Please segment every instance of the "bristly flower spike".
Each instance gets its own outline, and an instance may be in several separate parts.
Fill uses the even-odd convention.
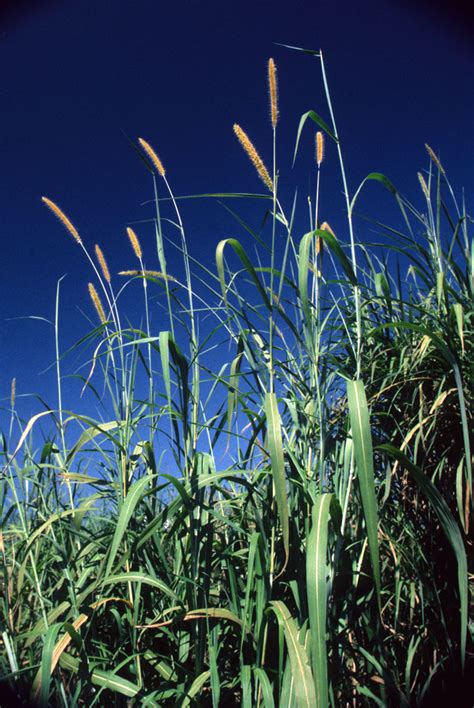
[[[418,172],[418,179],[423,192],[425,196],[428,201],[430,200],[430,195],[428,187],[424,178],[421,172]]]
[[[129,238],[132,248],[136,256],[140,260],[142,257],[142,252],[140,243],[136,234],[132,228],[127,227],[127,234]]]
[[[99,317],[102,324],[105,324],[107,321],[103,307],[94,285],[92,283],[88,283],[88,288],[90,297]]]
[[[71,222],[63,212],[56,204],[46,197],[42,196],[42,200],[63,224],[76,241],[78,244],[82,245],[82,241],[79,234],[77,230]]]
[[[100,247],[96,243],[95,250],[96,256],[106,282],[110,284],[111,280],[110,272],[106,261],[103,253]]]
[[[234,124],[233,129],[239,141],[256,169],[258,174],[269,190],[273,193],[273,184],[269,174],[264,164],[256,150],[246,134],[238,124]]]
[[[438,157],[431,147],[427,144],[425,144],[425,147],[431,159],[435,164],[438,168],[442,174],[445,174],[445,171]]]
[[[318,168],[319,168],[324,158],[324,137],[322,132],[318,131],[316,134],[316,160]]]
[[[134,276],[149,277],[163,279],[171,281],[177,280],[172,276],[168,274],[165,274],[159,271],[151,270],[128,270],[126,271],[121,271],[117,274],[124,276]]]
[[[165,177],[165,170],[163,165],[160,159],[152,147],[148,142],[141,138],[138,139],[140,144],[150,159],[153,165],[161,177]]]
[[[278,97],[278,92],[277,75],[276,66],[273,58],[270,58],[268,62],[268,80],[269,86],[270,108],[272,128],[275,130],[277,125],[279,116]]]

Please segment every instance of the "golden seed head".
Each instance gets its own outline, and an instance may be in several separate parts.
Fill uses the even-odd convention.
[[[273,129],[275,129],[277,125],[279,115],[278,104],[278,90],[276,66],[273,58],[270,58],[268,62],[268,77],[269,89],[270,103],[271,121]]]
[[[418,175],[418,179],[423,192],[427,200],[430,200],[430,196],[427,184],[422,174],[419,171]]]
[[[43,196],[42,200],[51,210],[56,216],[60,220],[76,241],[77,243],[82,244],[80,236],[77,230],[71,222],[57,205],[48,198]]]
[[[13,408],[15,403],[16,393],[16,378],[14,377],[11,382],[11,395],[10,400],[11,404],[11,408]]]
[[[111,282],[111,278],[109,269],[103,253],[100,247],[97,244],[95,247],[95,251],[97,259],[102,271],[104,278],[108,284]]]
[[[142,258],[142,252],[140,244],[137,236],[133,229],[127,226],[127,233],[134,252],[137,258],[140,259]]]
[[[234,124],[233,129],[239,141],[255,167],[258,174],[269,190],[273,193],[273,184],[269,174],[264,164],[253,145],[246,134],[238,124]]]
[[[441,163],[438,157],[434,152],[432,148],[427,144],[425,144],[425,147],[430,157],[442,174],[445,174],[445,171],[441,164]]]
[[[102,324],[106,323],[107,321],[103,307],[94,285],[92,283],[88,283],[89,294]]]
[[[319,168],[324,158],[324,137],[322,132],[318,131],[316,134],[316,161]]]
[[[167,280],[171,281],[175,281],[174,277],[168,274],[165,274],[159,271],[149,270],[129,270],[125,271],[122,271],[117,274],[124,276],[132,276],[153,277]]]
[[[139,142],[147,154],[151,161],[153,165],[161,177],[165,177],[165,170],[162,163],[160,159],[154,150],[148,142],[141,138],[138,138]]]

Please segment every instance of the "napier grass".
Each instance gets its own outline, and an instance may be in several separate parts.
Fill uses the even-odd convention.
[[[82,414],[63,410],[62,354],[58,346],[60,286],[56,304],[56,399],[29,420],[23,420],[13,380],[9,407],[3,413],[3,467],[1,483],[1,691],[18,705],[263,706],[432,706],[441,698],[461,705],[460,690],[472,659],[468,568],[472,504],[473,278],[472,223],[452,189],[443,165],[429,146],[414,206],[383,174],[371,173],[354,194],[350,194],[321,52],[313,52],[327,96],[326,121],[312,110],[303,115],[296,136],[296,153],[303,131],[314,130],[315,193],[295,203],[307,213],[307,230],[296,230],[293,206],[280,203],[276,152],[279,117],[277,70],[272,58],[268,65],[269,110],[274,162],[267,168],[248,134],[236,123],[233,130],[265,186],[267,222],[255,259],[232,237],[217,244],[215,270],[205,268],[191,258],[179,208],[161,161],[151,144],[141,138],[136,145],[151,176],[157,270],[145,269],[142,231],[127,227],[133,269],[111,275],[101,246],[87,243],[60,206],[44,196],[47,206],[73,240],[71,258],[85,256],[91,264],[90,311],[98,323],[86,340],[92,347],[82,390],[96,392],[108,410],[107,419]],[[389,241],[383,259],[355,233],[352,216],[367,179],[390,192],[400,210],[402,228],[378,225]],[[328,223],[320,193],[327,159],[339,160],[347,225],[337,235]],[[124,285],[143,302],[143,326],[134,329],[119,306]],[[182,254],[182,274],[167,272],[165,232],[172,235]],[[157,296],[168,317],[158,332],[151,316]],[[213,368],[206,353],[217,343],[228,360]],[[214,328],[204,333],[199,325],[207,311],[214,317]],[[36,431],[49,419],[51,435],[45,442]]]

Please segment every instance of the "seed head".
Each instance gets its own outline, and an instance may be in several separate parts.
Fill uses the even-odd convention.
[[[111,282],[111,278],[109,269],[103,253],[100,247],[97,244],[95,247],[95,251],[97,259],[102,271],[104,278],[108,284]]]
[[[140,259],[142,258],[142,252],[140,244],[137,236],[133,229],[127,226],[127,233],[134,252],[137,258]]]
[[[11,406],[12,410],[14,407],[16,395],[16,378],[14,377],[11,382],[11,396],[10,398]]]
[[[171,281],[175,281],[174,277],[168,274],[164,274],[163,272],[151,270],[128,270],[119,272],[119,275],[126,276],[133,276],[152,277]]]
[[[318,131],[316,134],[316,160],[318,168],[319,168],[324,158],[324,137],[322,132]]]
[[[103,307],[94,285],[92,283],[88,283],[88,288],[90,297],[99,317],[102,324],[105,324],[107,321]]]
[[[442,174],[445,174],[445,170],[442,166],[438,157],[434,152],[432,148],[427,144],[425,144],[425,147],[430,157]]]
[[[423,192],[425,196],[428,201],[430,200],[430,195],[428,187],[424,178],[422,174],[419,171],[418,175],[418,179]]]
[[[233,128],[236,135],[242,146],[257,170],[258,174],[269,190],[273,193],[273,184],[268,172],[264,164],[253,145],[246,134],[238,124],[234,124]]]
[[[165,170],[162,163],[160,159],[154,150],[148,142],[141,138],[138,138],[139,142],[147,154],[155,168],[161,177],[165,177]]]
[[[278,104],[278,92],[277,75],[276,66],[273,58],[270,58],[268,62],[268,80],[269,86],[270,108],[272,128],[275,129],[277,125],[279,115]]]
[[[78,244],[83,244],[79,234],[77,230],[71,222],[63,212],[56,204],[46,197],[42,196],[42,200],[50,209],[63,224],[73,237]]]

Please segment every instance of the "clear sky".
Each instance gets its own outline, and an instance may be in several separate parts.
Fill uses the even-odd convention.
[[[48,400],[53,378],[40,372],[55,360],[52,328],[38,320],[14,319],[30,315],[53,318],[56,282],[64,273],[61,304],[61,345],[63,350],[89,327],[84,314],[96,321],[86,290],[91,271],[74,242],[40,201],[44,194],[62,206],[90,247],[99,242],[113,272],[135,267],[124,227],[151,215],[144,202],[152,196],[150,178],[125,137],[144,137],[152,143],[164,163],[176,195],[219,191],[256,192],[264,191],[232,133],[233,122],[242,124],[269,165],[272,158],[266,83],[266,60],[273,55],[278,67],[281,104],[278,151],[282,187],[290,195],[297,182],[304,193],[313,178],[313,129],[306,131],[295,171],[290,168],[299,116],[311,108],[328,118],[317,60],[276,46],[276,42],[323,50],[352,192],[369,171],[383,171],[410,199],[420,199],[416,173],[429,165],[423,145],[426,141],[440,154],[456,188],[466,187],[467,204],[472,206],[474,142],[473,120],[474,30],[472,12],[456,1],[446,13],[442,3],[395,0],[314,0],[233,2],[168,0],[46,0],[2,2],[0,6],[0,226],[2,242],[0,289],[0,397],[7,405],[11,378],[16,375],[18,393],[39,392]],[[222,237],[236,236],[248,245],[250,240],[217,203],[182,203],[191,254],[213,267],[215,246]],[[328,153],[328,175],[323,194],[324,217],[331,223],[342,223],[343,212],[334,151]],[[361,204],[366,214],[382,220],[390,210],[389,197],[373,186]],[[157,268],[151,229],[137,225],[148,268]],[[239,214],[259,223],[255,205],[238,203]],[[154,315],[154,329],[161,329],[158,311]],[[170,252],[170,273],[175,266]]]

